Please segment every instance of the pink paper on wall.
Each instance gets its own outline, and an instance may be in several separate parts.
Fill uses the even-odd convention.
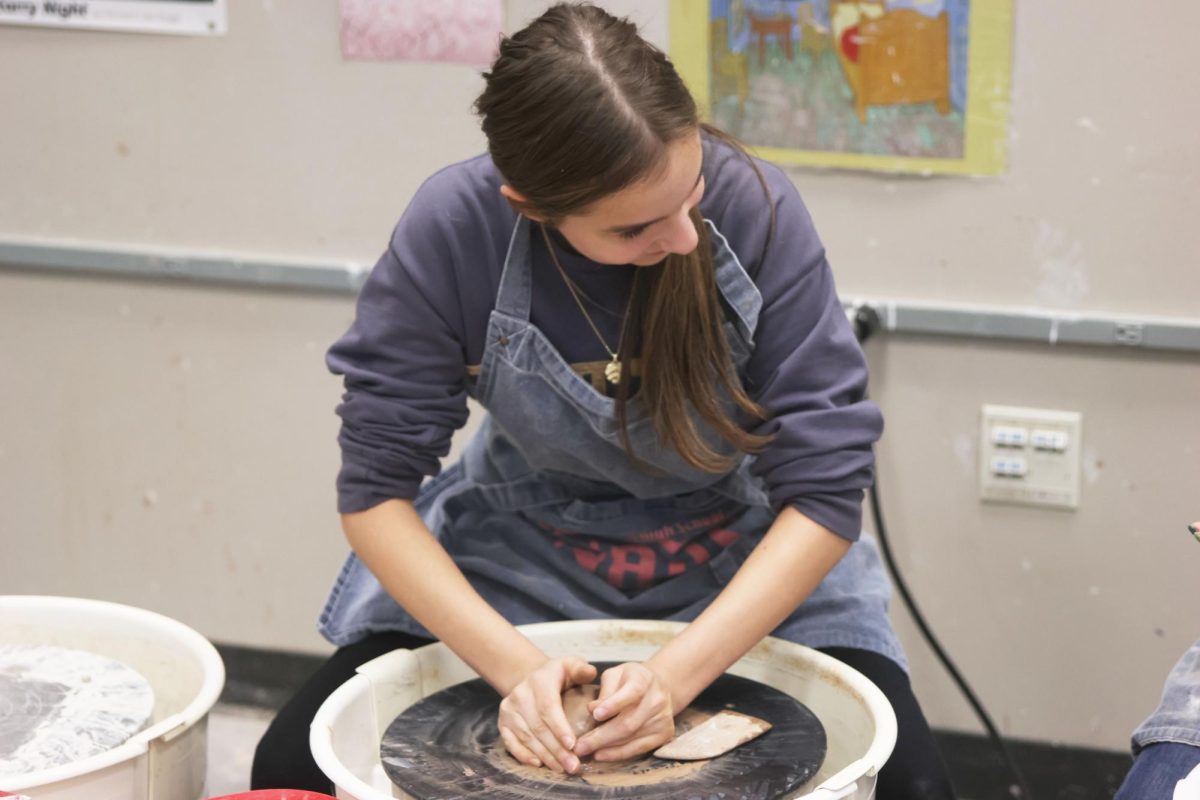
[[[482,65],[490,63],[495,57],[502,28],[502,0],[340,0],[342,18],[341,39],[343,57],[350,59],[423,61],[438,61]]]

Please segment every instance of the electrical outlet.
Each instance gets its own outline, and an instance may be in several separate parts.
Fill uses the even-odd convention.
[[[980,496],[983,501],[1072,509],[1078,508],[1080,490],[1082,418],[1079,412],[992,405],[985,405],[982,410],[980,441]]]

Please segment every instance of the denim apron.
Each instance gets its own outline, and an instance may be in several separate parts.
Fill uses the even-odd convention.
[[[1172,742],[1200,747],[1200,641],[1196,641],[1184,654],[1172,670],[1165,683],[1160,704],[1153,714],[1134,731],[1132,740],[1135,755],[1148,745],[1161,742]]]
[[[540,330],[531,324],[531,225],[521,216],[510,241],[478,376],[469,393],[489,411],[458,463],[423,484],[413,505],[482,598],[513,624],[570,619],[625,618],[692,621],[726,585],[776,518],[760,480],[750,475],[750,455],[726,475],[703,472],[688,465],[672,449],[658,447],[652,422],[634,397],[628,404],[628,433],[635,454],[654,468],[649,472],[632,463],[623,446],[614,402],[576,373]],[[906,667],[904,656],[886,615],[890,589],[874,542],[865,536],[855,543],[807,600],[774,631],[773,635],[813,647],[853,647],[877,652]],[[334,645],[346,645],[376,631],[397,630],[428,637],[429,633],[395,603],[361,561],[351,553],[338,576],[320,620],[320,630]],[[717,284],[727,309],[724,331],[740,375],[749,360],[762,297],[722,235],[708,222]],[[701,428],[709,444],[722,453],[729,450],[708,428]]]

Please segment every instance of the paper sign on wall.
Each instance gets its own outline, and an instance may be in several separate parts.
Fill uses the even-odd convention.
[[[350,59],[419,61],[436,61],[480,65],[489,64],[495,57],[503,25],[501,0],[341,0],[341,42],[344,57]]]
[[[120,31],[187,34],[217,35],[226,33],[226,0],[0,0],[0,24],[111,30]]]

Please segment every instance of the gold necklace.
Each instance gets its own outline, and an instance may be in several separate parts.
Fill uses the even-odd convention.
[[[582,303],[578,291],[558,260],[556,253],[545,226],[540,224],[541,231],[552,261],[560,274],[585,319],[612,360],[605,366],[604,372],[606,380],[613,385],[619,384],[621,378],[622,366],[619,355],[626,331],[631,302],[627,303],[622,320],[617,348],[615,352],[609,347]]]

